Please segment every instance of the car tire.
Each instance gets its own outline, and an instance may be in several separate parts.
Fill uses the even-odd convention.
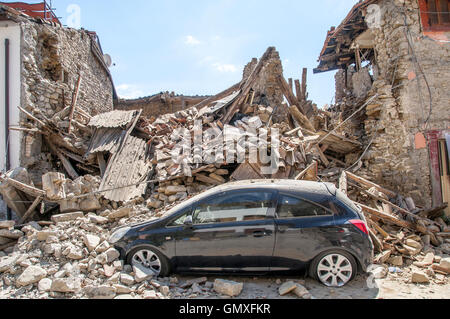
[[[134,249],[128,254],[127,260],[127,264],[133,266],[139,264],[147,269],[150,269],[155,275],[155,277],[167,277],[170,273],[170,264],[168,258],[162,254],[157,250],[153,248],[145,246],[141,246]]]
[[[354,257],[350,254],[344,251],[335,249],[337,250],[330,250],[322,253],[315,258],[310,264],[309,275],[324,285],[330,287],[343,287],[354,279],[358,271],[357,263]]]

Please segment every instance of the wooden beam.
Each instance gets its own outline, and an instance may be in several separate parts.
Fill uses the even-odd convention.
[[[350,179],[359,183],[369,188],[375,187],[377,190],[385,194],[390,198],[393,198],[397,196],[397,193],[394,192],[386,189],[376,184],[358,176],[351,173],[347,171],[347,175],[348,179]]]
[[[43,200],[43,196],[38,196],[33,203],[29,208],[27,211],[20,220],[19,223],[19,224],[23,224],[26,220],[32,217],[36,212],[35,210],[41,201]]]
[[[36,188],[29,185],[27,185],[15,180],[3,175],[1,176],[0,177],[0,181],[5,182],[17,189],[33,197],[45,196],[45,192],[42,190]]]
[[[69,120],[69,125],[68,132],[70,135],[71,131],[71,128],[74,114],[76,107],[77,100],[78,98],[79,90],[81,83],[82,77],[80,71],[77,83],[75,89],[74,93],[71,107],[70,111]]]
[[[309,130],[314,132],[315,134],[315,129],[314,127],[309,120],[305,115],[301,113],[295,105],[293,105],[288,108],[289,110],[289,112],[292,116],[300,125]]]
[[[343,171],[339,180],[339,190],[345,194],[346,195],[348,195],[348,189],[347,176],[345,171]]]
[[[299,110],[301,113],[305,114],[304,110],[301,106],[297,106],[299,104],[297,99],[290,88],[288,83],[283,76],[279,76],[277,79],[281,90],[283,94],[286,98],[291,106],[296,106]]]
[[[312,164],[311,164],[303,171],[298,175],[296,176],[295,180],[299,180],[303,179],[304,176],[309,172],[315,170],[315,173],[317,177],[317,173],[318,163],[315,161],[314,160]],[[317,181],[317,178],[316,179]]]
[[[316,143],[315,148],[319,154],[320,157],[324,165],[327,167],[331,164],[330,163],[327,158],[322,151],[318,144],[317,145]]]
[[[407,228],[413,230],[417,229],[416,228],[413,224],[407,221],[399,219],[399,218],[386,214],[385,213],[364,205],[357,202],[354,202],[355,204],[360,206],[364,212],[370,214],[388,222],[396,225],[400,227]]]
[[[59,158],[63,165],[66,171],[72,180],[76,180],[79,176],[79,175],[74,168],[70,162],[57,148],[48,138],[44,138],[47,144],[50,148],[51,152],[57,156]]]
[[[302,75],[302,101],[306,101],[308,96],[307,91],[307,68],[303,68]]]
[[[302,95],[300,80],[295,80],[295,85],[297,100],[300,106],[302,104],[303,100],[303,93]]]

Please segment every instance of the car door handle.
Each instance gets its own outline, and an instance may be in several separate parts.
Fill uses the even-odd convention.
[[[266,234],[266,232],[264,231],[257,231],[253,233],[253,237],[258,238],[264,237]]]

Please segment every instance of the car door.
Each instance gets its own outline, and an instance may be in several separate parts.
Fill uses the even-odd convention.
[[[324,206],[294,194],[284,193],[280,193],[278,197],[278,202],[275,222],[276,226],[276,240],[273,258],[270,271],[301,269],[312,259],[317,255],[317,250],[325,245],[329,244],[329,237],[326,233],[334,231],[335,227],[333,212]]]
[[[217,271],[269,271],[275,240],[275,226],[273,217],[275,206],[274,201],[276,192],[261,190],[241,190],[222,193],[208,198],[194,207],[192,216],[193,222],[192,227],[186,227],[176,235],[176,241],[177,269],[181,271],[186,270]]]

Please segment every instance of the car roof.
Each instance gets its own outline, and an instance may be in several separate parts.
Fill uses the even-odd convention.
[[[271,179],[267,180],[250,180],[231,182],[215,187],[195,196],[188,200],[180,204],[177,208],[186,207],[213,195],[223,192],[228,191],[252,189],[261,189],[296,192],[304,194],[311,194],[331,196],[335,196],[337,190],[334,184],[330,183],[306,181],[286,180]]]

